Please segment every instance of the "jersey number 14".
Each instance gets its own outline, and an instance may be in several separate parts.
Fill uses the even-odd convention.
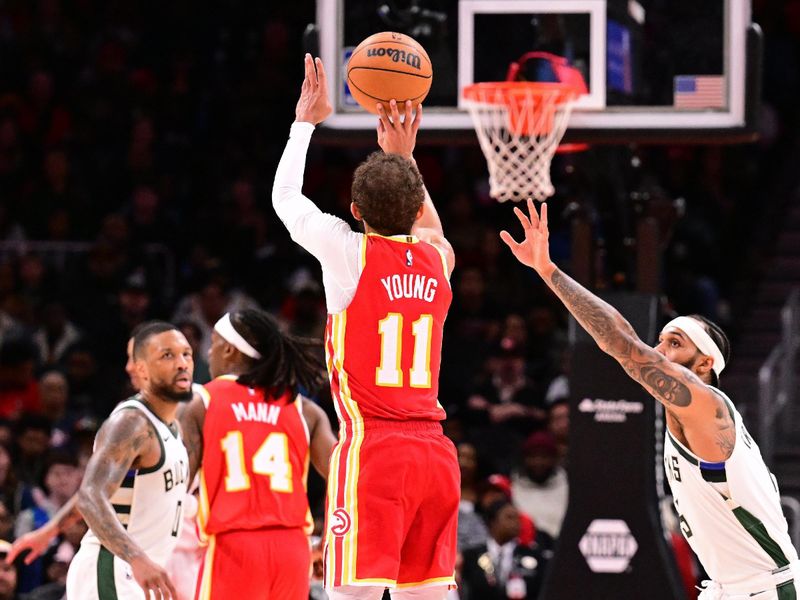
[[[275,492],[288,493],[293,492],[292,479],[292,466],[289,459],[288,439],[286,433],[276,432],[271,432],[251,458],[251,470],[253,474],[266,476],[270,477],[270,489]],[[221,441],[221,447],[225,457],[226,467],[225,488],[227,492],[236,492],[250,489],[251,481],[245,462],[243,438],[241,431],[229,431]]]

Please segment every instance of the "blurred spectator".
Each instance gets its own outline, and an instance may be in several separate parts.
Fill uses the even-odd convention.
[[[511,459],[518,451],[522,441],[533,431],[544,427],[546,414],[542,387],[527,375],[525,358],[521,347],[511,338],[503,338],[486,361],[483,378],[468,397],[468,406],[470,410],[470,421],[480,434],[482,444],[493,449],[496,469],[507,472],[512,466]]]
[[[17,593],[17,571],[14,565],[8,565],[5,559],[11,547],[10,543],[6,540],[0,540],[0,600],[14,600],[18,598]]]
[[[14,469],[19,482],[30,487],[39,485],[42,480],[51,433],[51,424],[45,417],[39,414],[26,413],[22,415],[17,424],[17,454],[14,458]],[[23,499],[23,509],[31,503]]]
[[[320,339],[324,337],[327,315],[324,296],[322,286],[311,277],[310,273],[303,268],[290,284],[290,294],[281,308],[281,315],[289,324],[288,328],[291,333],[303,337],[311,337]]]
[[[74,418],[68,410],[69,386],[66,376],[58,370],[50,370],[42,374],[39,379],[39,387],[41,399],[42,415],[50,422],[52,429],[50,444],[52,448],[61,448],[69,444],[74,423]]]
[[[104,388],[98,377],[98,366],[96,357],[88,342],[79,342],[69,348],[64,357],[62,365],[63,371],[66,375],[70,391],[70,399],[71,409],[80,414],[88,412],[98,415],[106,416],[120,398],[109,398],[109,390]]]
[[[498,500],[487,508],[485,516],[490,536],[485,544],[463,552],[462,583],[463,587],[461,596],[465,600],[492,600],[523,599],[535,600],[538,596],[546,569],[546,560],[538,547],[521,545],[517,540],[520,524],[519,513],[516,507],[507,500]]]
[[[35,345],[26,337],[15,336],[6,338],[0,346],[0,418],[11,419],[19,417],[22,412],[38,412],[40,408],[40,400],[38,386],[34,374],[37,352]]]
[[[19,326],[16,320],[4,310],[0,307],[0,346],[9,335],[13,335]]]
[[[570,418],[569,415],[569,400],[563,399],[550,404],[548,408],[548,418],[547,425],[548,431],[552,434],[557,446],[558,453],[559,465],[566,468],[568,455]]]
[[[15,471],[12,468],[12,462],[11,455],[6,445],[0,444],[0,496],[5,506],[12,513],[12,518],[19,510],[21,503],[21,487],[18,483]],[[12,538],[0,535],[0,539],[10,539]]]
[[[198,326],[202,335],[199,346],[199,350],[202,355],[206,355],[210,347],[211,332],[215,323],[226,313],[257,307],[256,303],[242,291],[230,286],[227,274],[220,270],[216,270],[206,274],[206,280],[198,291],[188,295],[181,300],[172,318],[173,322],[189,320]]]
[[[489,419],[495,425],[506,424],[524,434],[544,425],[546,414],[541,387],[526,374],[526,365],[523,350],[513,338],[503,338],[486,363],[486,380],[479,385],[469,399],[469,407],[476,411],[486,411]]]
[[[29,308],[35,319],[40,310],[56,296],[58,287],[54,275],[47,266],[41,255],[29,253],[20,257],[18,261],[18,292],[21,299]]]
[[[513,495],[521,510],[529,514],[538,528],[546,532],[554,539],[558,538],[567,507],[568,497],[568,482],[566,473],[562,467],[558,466],[558,449],[553,435],[547,431],[534,432],[525,442],[522,451],[522,466],[512,474],[512,489]]]
[[[127,213],[131,234],[132,241],[138,245],[146,243],[165,243],[174,237],[175,225],[174,221],[165,209],[161,198],[154,188],[144,185],[140,185],[134,190]]]
[[[18,515],[15,527],[15,537],[19,537],[44,525],[78,490],[82,474],[73,455],[68,453],[55,451],[48,455],[40,487],[34,488],[32,494],[35,504]],[[20,572],[19,591],[27,592],[46,582],[45,563],[42,557],[29,564],[22,567]]]
[[[176,327],[183,333],[193,350],[193,357],[194,367],[193,378],[194,382],[202,384],[207,383],[211,379],[208,365],[207,354],[203,354],[200,348],[200,342],[201,334],[200,329],[194,321],[186,320],[175,323]]]
[[[500,500],[505,500],[514,503],[510,479],[504,475],[498,474],[492,474],[487,479],[483,487],[484,491],[481,496],[479,508],[482,515],[494,503]],[[520,530],[518,536],[519,543],[527,546],[535,543],[543,550],[551,554],[554,543],[552,538],[545,532],[536,528],[534,521],[528,514],[520,510],[517,505],[520,518]]]
[[[97,419],[91,416],[83,416],[75,422],[72,436],[75,453],[80,468],[84,469],[93,451],[95,437],[99,427]]]
[[[457,535],[457,546],[459,551],[485,543],[488,533],[483,521],[476,512],[476,507],[479,497],[478,457],[475,447],[471,444],[464,442],[457,445],[458,459],[461,476],[461,497],[459,508]]]
[[[549,382],[545,395],[545,404],[550,405],[555,402],[568,399],[570,393],[569,380],[569,376],[571,369],[571,359],[572,355],[571,348],[565,345],[560,353],[560,356],[557,362],[557,368],[558,374]]]
[[[5,500],[0,500],[0,540],[14,540],[15,517],[10,507],[7,505]]]
[[[41,320],[43,325],[34,332],[33,339],[38,347],[41,365],[49,366],[60,362],[68,348],[79,341],[81,337],[79,329],[71,322],[67,318],[65,307],[60,302],[49,302],[43,307]]]
[[[487,350],[497,339],[500,327],[498,309],[492,305],[487,298],[483,274],[479,269],[472,267],[455,270],[453,281],[453,301],[445,327],[443,339],[443,358],[440,376],[440,387],[444,393],[460,397],[465,396],[471,391],[472,381],[463,374],[480,373],[488,354]]]

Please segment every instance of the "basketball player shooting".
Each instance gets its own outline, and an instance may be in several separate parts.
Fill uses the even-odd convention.
[[[655,349],[644,343],[618,311],[567,276],[549,259],[547,205],[542,203],[540,216],[530,199],[527,214],[515,207],[526,237],[519,243],[505,230],[499,235],[521,263],[534,269],[603,351],[615,358],[628,374],[666,407],[667,425],[664,460],[683,534],[713,580],[704,582],[701,600],[736,600],[753,597],[766,600],[796,599],[800,562],[789,537],[787,523],[782,513],[777,484],[732,402],[717,386],[730,352],[727,338],[719,327],[700,316],[681,316],[669,322],[661,331]]]
[[[373,153],[356,170],[353,180],[351,214],[363,224],[365,233],[354,232],[344,220],[321,212],[301,191],[306,152],[315,126],[331,113],[323,62],[305,55],[305,77],[289,139],[275,176],[272,205],[294,239],[320,261],[327,304],[326,350],[332,393],[340,424],[339,440],[331,456],[325,532],[324,577],[330,599],[379,600],[387,586],[395,599],[443,600],[454,580],[459,483],[459,473],[454,446],[443,434],[440,422],[446,416],[437,399],[443,325],[452,297],[449,280],[454,261],[452,249],[443,235],[441,223],[412,156],[421,117],[419,106],[414,118],[410,101],[405,104],[403,116],[393,99],[389,114],[379,106],[378,142],[384,152]]]

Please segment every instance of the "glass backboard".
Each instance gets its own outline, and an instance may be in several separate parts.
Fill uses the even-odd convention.
[[[759,28],[752,24],[749,0],[319,0],[317,24],[321,56],[332,73],[334,114],[326,123],[329,129],[374,131],[374,119],[354,102],[344,81],[344,68],[353,48],[364,38],[379,31],[401,31],[417,39],[428,50],[434,69],[432,89],[426,101],[425,130],[472,132],[472,122],[461,106],[460,89],[476,81],[505,81],[510,64],[529,51],[543,51],[567,58],[583,75],[589,93],[580,99],[572,114],[566,139],[580,141],[672,141],[681,139],[719,141],[746,139],[752,135],[758,98],[761,40]],[[553,80],[553,74],[546,61],[535,60],[521,66],[522,75],[529,80]]]

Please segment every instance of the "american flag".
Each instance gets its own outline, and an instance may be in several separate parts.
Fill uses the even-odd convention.
[[[725,98],[725,76],[700,76],[680,75],[674,77],[674,107],[679,108],[691,109],[706,108],[722,108],[726,105]]]

